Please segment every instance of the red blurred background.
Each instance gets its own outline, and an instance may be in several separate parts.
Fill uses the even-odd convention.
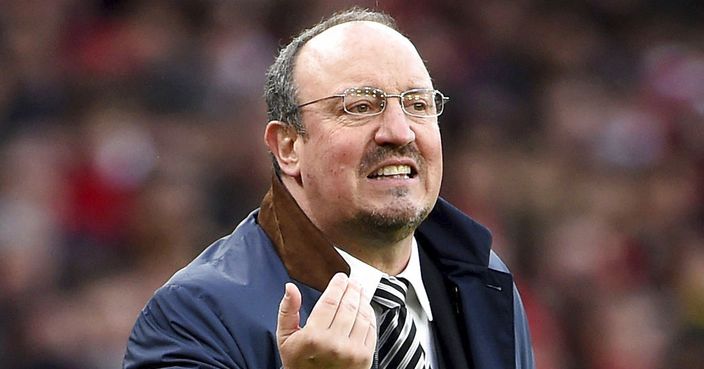
[[[704,8],[692,1],[657,0],[511,1],[492,0],[413,2],[406,1],[160,0],[4,0],[0,2],[0,368],[119,368],[127,337],[138,312],[154,290],[212,241],[227,233],[257,204],[269,185],[270,163],[261,137],[266,120],[262,95],[264,73],[277,51],[294,34],[332,12],[356,4],[384,10],[392,14],[423,55],[438,87],[452,99],[441,119],[446,161],[443,195],[494,231],[495,247],[511,267],[524,298],[531,324],[539,369],[704,369]]]

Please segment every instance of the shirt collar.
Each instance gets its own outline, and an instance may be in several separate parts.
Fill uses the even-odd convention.
[[[420,265],[418,246],[414,236],[412,239],[411,254],[409,261],[405,269],[395,277],[401,277],[408,280],[413,289],[422,309],[425,313],[429,321],[433,320],[429,299],[423,283]],[[335,246],[335,250],[340,254],[350,267],[350,278],[358,281],[369,297],[373,296],[377,288],[382,277],[386,274],[339,248]]]

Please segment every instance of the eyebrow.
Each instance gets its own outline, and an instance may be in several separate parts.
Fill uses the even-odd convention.
[[[430,86],[423,86],[421,85],[411,86],[407,88],[393,90],[399,92],[392,92],[383,88],[378,87],[372,84],[364,84],[362,85],[350,86],[342,89],[341,91],[335,94],[343,94],[347,89],[356,88],[354,89],[361,88],[370,88],[383,91],[388,94],[399,94],[406,91],[417,89],[421,89],[434,90],[434,87]]]

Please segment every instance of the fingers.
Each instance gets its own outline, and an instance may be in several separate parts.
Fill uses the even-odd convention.
[[[363,342],[365,345],[370,344],[375,347],[376,341],[376,320],[374,312],[370,304],[370,299],[366,293],[361,293],[359,307],[354,324],[349,335],[350,339],[355,342]],[[369,342],[371,337],[373,338],[373,342]]]
[[[354,280],[350,280],[344,293],[341,299],[336,313],[330,326],[330,329],[340,335],[349,336],[358,318],[362,293],[360,283]]]
[[[285,286],[285,293],[281,301],[279,308],[277,328],[277,339],[280,345],[284,343],[288,337],[299,330],[300,330],[300,320],[301,294],[297,287],[291,283],[287,283]]]
[[[363,293],[361,285],[357,281],[351,280],[344,273],[337,273],[332,279],[314,307],[305,326],[310,330],[324,331],[329,330],[336,336],[349,337],[352,341],[365,343],[369,341],[369,337],[373,337],[374,344],[376,339],[376,322],[375,315],[370,303],[370,297]],[[301,329],[299,325],[300,321],[301,294],[294,284],[288,283],[286,287],[286,292],[281,302],[279,312],[279,321],[277,329],[277,337],[281,340]]]
[[[376,318],[370,303],[371,298],[364,293],[358,281],[348,279],[347,275],[341,274],[335,276],[321,296],[307,323],[319,324],[318,328],[330,330],[334,336],[349,338],[351,342],[357,342],[365,346],[368,342],[374,347],[376,343]],[[326,315],[315,315],[322,312]],[[332,309],[336,309],[333,316]],[[316,310],[319,304],[321,309]],[[346,284],[346,288],[342,289]]]
[[[331,325],[334,319],[343,296],[349,283],[348,277],[343,273],[336,273],[333,277],[315,305],[307,322],[307,326],[317,329],[328,329]]]
[[[293,284],[287,284],[285,294],[280,304],[277,331],[277,345],[285,368],[319,368],[324,367],[335,368],[366,369],[371,366],[376,342],[376,322],[373,310],[369,302],[370,298],[363,293],[359,282],[349,280],[345,274],[339,273],[333,277],[311,312],[305,327],[300,328],[301,293]]]
[[[365,339],[364,344],[367,349],[372,349],[372,353],[376,347],[378,336],[377,328],[375,319],[376,318],[372,317],[372,324],[368,325],[367,333]]]

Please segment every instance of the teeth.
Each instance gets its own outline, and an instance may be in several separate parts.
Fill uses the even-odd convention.
[[[411,167],[407,165],[390,165],[379,169],[375,174],[378,176],[384,176],[405,175],[411,175]]]

